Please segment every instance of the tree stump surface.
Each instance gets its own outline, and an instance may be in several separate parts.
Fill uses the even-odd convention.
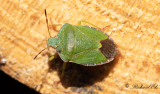
[[[116,93],[121,94],[121,93],[134,94],[152,94],[150,93],[159,94],[160,92],[160,20],[160,1],[156,0],[143,0],[141,1],[135,0],[87,0],[17,0],[0,0],[1,4],[0,5],[0,52],[1,70],[15,79],[24,84],[30,87],[43,94],[98,94],[112,94]],[[52,28],[52,24],[56,23],[61,24],[68,23],[76,25],[79,20],[85,20],[92,23],[101,28],[110,25],[103,31],[111,36],[117,46],[119,52],[115,60],[109,63],[104,65],[91,67],[87,67],[79,65],[72,63],[68,63],[64,78],[60,80],[60,76],[62,69],[62,65],[63,63],[58,56],[53,62],[48,62],[47,50],[42,53],[36,60],[33,59],[35,55],[47,46],[47,40],[49,37],[47,30],[47,26],[45,20],[44,9],[47,9],[47,13],[49,20],[49,26],[52,36],[56,36],[58,32]],[[55,49],[50,49],[54,55]],[[60,26],[55,28],[59,30]],[[83,25],[89,25],[84,23],[83,23]]]

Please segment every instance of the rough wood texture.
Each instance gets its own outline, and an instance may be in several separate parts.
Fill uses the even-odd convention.
[[[82,93],[94,94],[92,93],[105,94],[123,93],[132,94],[143,94],[150,93],[159,94],[160,92],[160,45],[160,1],[156,0],[36,0],[0,0],[0,54],[1,62],[7,59],[6,65],[1,66],[1,70],[2,70],[7,74],[30,87],[44,94],[66,94]],[[96,25],[99,27],[104,27],[108,25],[111,26],[106,28],[105,32],[113,38],[119,50],[119,54],[113,62],[101,66],[93,67],[86,67],[75,64],[69,63],[65,73],[64,79],[60,79],[61,68],[63,63],[58,59],[53,62],[48,62],[48,55],[41,55],[35,60],[33,60],[34,56],[41,50],[46,47],[46,41],[49,37],[47,30],[44,13],[44,9],[47,9],[48,18],[52,18],[53,23],[58,23],[63,24],[67,22],[73,24],[77,24],[78,21],[83,19]],[[144,86],[151,85],[155,88],[137,89],[132,86],[136,84],[140,85],[143,84]],[[51,28],[52,37],[58,33]],[[155,89],[157,84],[159,89]],[[58,30],[61,27],[57,27]],[[51,22],[48,23],[51,25]],[[61,82],[57,81],[61,80]]]

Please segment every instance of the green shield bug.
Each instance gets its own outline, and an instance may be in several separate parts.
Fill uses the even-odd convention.
[[[113,41],[110,36],[109,36],[103,32],[95,28],[87,26],[77,25],[72,25],[68,23],[65,23],[61,28],[57,36],[53,37],[50,37],[47,42],[48,46],[55,48],[57,52],[60,57],[64,62],[63,66],[62,75],[63,76],[66,65],[66,62],[71,62],[82,65],[87,66],[94,66],[101,65],[107,63],[108,63],[113,60],[116,54],[116,47]],[[47,26],[48,27],[48,22],[46,11],[45,9],[45,11]],[[49,31],[49,27],[48,29],[48,33]],[[36,55],[35,59],[37,57]]]

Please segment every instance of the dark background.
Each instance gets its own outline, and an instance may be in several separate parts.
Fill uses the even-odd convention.
[[[10,94],[8,93],[17,94],[41,94],[32,89],[28,87],[23,84],[22,84],[9,76],[2,71],[0,69],[0,94]]]

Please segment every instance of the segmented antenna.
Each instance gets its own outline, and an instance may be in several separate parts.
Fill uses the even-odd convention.
[[[46,9],[45,10],[45,14],[47,26],[49,35],[51,38],[51,35],[49,29],[48,21]]]
[[[48,48],[47,46],[46,48],[45,48],[38,53],[34,58],[35,59],[36,59],[38,55],[42,53],[42,52]]]
[[[46,9],[45,10],[45,14],[47,26],[49,35],[51,37],[50,31],[49,30],[48,21]],[[38,55],[42,53],[45,49],[49,48],[48,44],[47,47],[40,51],[34,58],[35,59],[36,59]]]

